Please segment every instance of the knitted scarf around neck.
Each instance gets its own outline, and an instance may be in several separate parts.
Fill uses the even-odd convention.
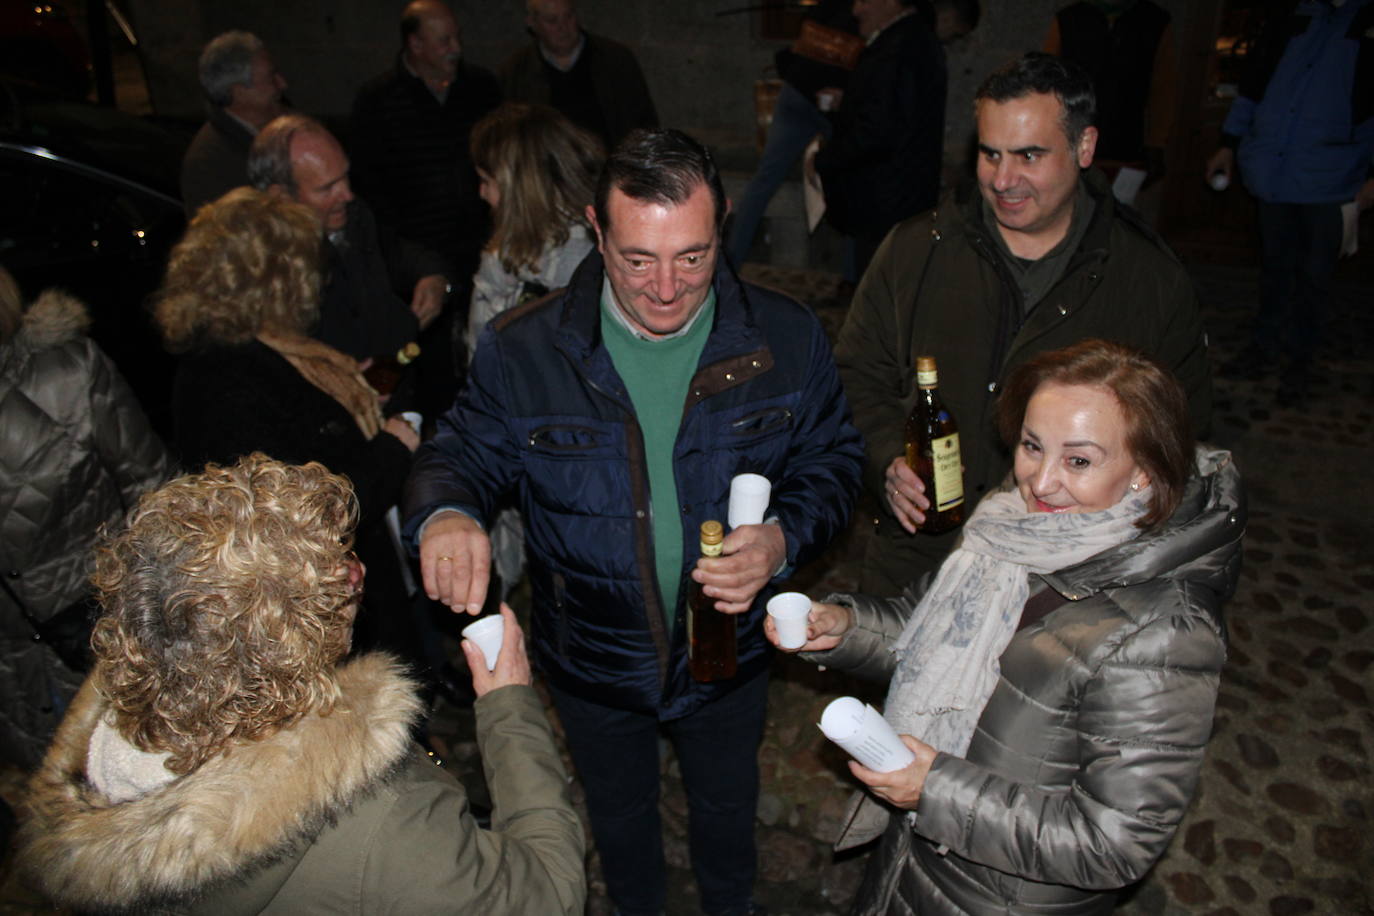
[[[892,649],[900,657],[890,685],[884,716],[900,734],[910,734],[951,755],[964,756],[983,709],[996,686],[1000,670],[998,659],[1014,634],[1029,592],[1029,574],[1043,574],[1066,568],[1136,537],[1141,531],[1133,524],[1147,509],[1150,489],[1127,493],[1125,498],[1106,510],[1087,513],[1027,513],[1022,497],[1015,491],[994,493],[983,500],[965,525],[960,546],[947,558]]]
[[[262,331],[256,338],[287,360],[306,380],[341,404],[351,415],[366,439],[374,438],[383,423],[377,392],[368,385],[353,358],[319,341],[303,336],[274,334]]]

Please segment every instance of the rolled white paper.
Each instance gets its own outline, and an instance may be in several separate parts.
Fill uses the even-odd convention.
[[[826,737],[837,744],[864,766],[876,772],[890,772],[905,768],[915,760],[915,755],[900,739],[896,732],[877,710],[853,697],[840,697],[828,704],[818,726]]]
[[[808,619],[812,604],[811,600],[807,595],[797,592],[782,592],[770,598],[766,606],[767,612],[772,619],[782,648],[792,649],[799,648],[805,644]]]
[[[489,671],[494,669],[503,642],[504,622],[502,615],[497,614],[481,618],[462,629],[462,636],[475,642],[481,649]]]
[[[747,473],[734,476],[731,482],[727,520],[731,529],[737,528],[743,525],[762,523],[769,504],[771,484],[767,478],[757,474]]]

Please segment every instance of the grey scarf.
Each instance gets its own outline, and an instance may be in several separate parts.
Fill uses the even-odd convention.
[[[1021,495],[1014,491],[991,494],[981,502],[964,528],[960,546],[948,557],[892,648],[900,657],[890,685],[884,716],[900,734],[912,734],[943,752],[962,757],[968,747],[981,714],[996,685],[1000,671],[998,659],[1013,636],[1029,593],[1029,576],[1063,569],[1132,539],[1141,532],[1133,523],[1147,510],[1149,487],[1128,495],[1109,509],[1088,513],[1028,513]]]

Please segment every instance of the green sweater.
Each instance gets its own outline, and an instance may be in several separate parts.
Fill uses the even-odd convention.
[[[656,570],[670,633],[674,625],[684,552],[683,532],[673,465],[673,453],[688,390],[714,319],[715,293],[711,291],[685,335],[652,340],[635,335],[611,310],[617,306],[603,294],[600,329],[615,368],[626,385],[642,433],[648,471]]]

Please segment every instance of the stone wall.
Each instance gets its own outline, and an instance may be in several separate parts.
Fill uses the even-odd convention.
[[[256,31],[268,44],[291,85],[290,94],[296,107],[329,118],[346,115],[357,86],[390,64],[399,42],[395,28],[401,3],[366,0],[345,4],[308,0],[286,4],[272,0],[130,0],[140,35],[153,105],[160,114],[198,117],[201,107],[194,66],[201,45],[212,36],[233,27]],[[585,27],[631,45],[637,52],[664,123],[687,128],[718,147],[728,161],[748,160],[754,138],[753,81],[768,74],[774,52],[785,43],[759,39],[757,13],[732,11],[751,5],[743,0],[580,0],[578,8]],[[949,48],[950,88],[946,151],[951,162],[961,159],[971,132],[971,95],[983,76],[997,64],[1040,45],[1051,17],[1062,0],[985,0],[982,24],[972,35]],[[521,0],[454,0],[453,7],[464,29],[464,47],[468,60],[492,68],[525,41]],[[1158,0],[1173,12],[1178,32],[1208,4],[1192,4],[1185,0]]]

